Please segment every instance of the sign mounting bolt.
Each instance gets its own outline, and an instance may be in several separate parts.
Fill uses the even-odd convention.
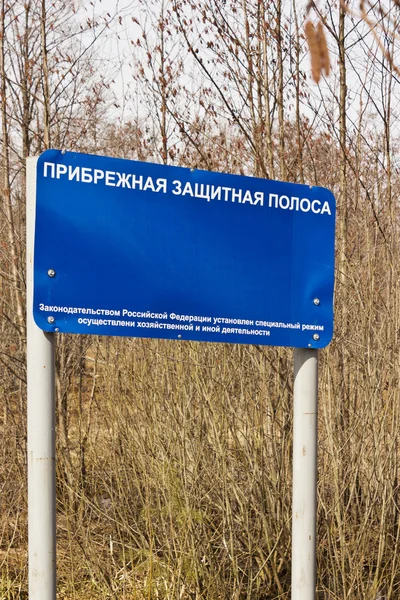
[[[48,276],[52,278],[55,277],[56,273],[54,269],[49,269],[47,272]]]
[[[319,306],[320,304],[320,299],[318,298],[314,298],[313,303],[315,304],[313,305]]]
[[[55,318],[53,316],[49,316],[47,319],[47,320],[49,324],[53,324],[55,322]]]
[[[313,333],[313,339],[316,341],[318,341],[320,338],[319,334],[315,333],[314,335]]]

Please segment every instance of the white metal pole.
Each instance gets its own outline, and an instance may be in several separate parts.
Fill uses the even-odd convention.
[[[36,168],[37,158],[27,158],[27,165],[27,384],[27,439],[28,461],[28,574],[29,596],[30,600],[56,600],[56,535],[55,450],[54,334],[48,334],[39,329],[33,320],[33,264],[36,194]]]
[[[317,477],[317,436],[318,414],[318,350],[312,349],[294,349],[294,404],[293,427],[293,485],[292,524],[292,600],[315,600],[316,594],[316,517]]]

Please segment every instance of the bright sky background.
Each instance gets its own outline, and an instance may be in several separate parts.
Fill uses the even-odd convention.
[[[94,2],[83,0],[82,15],[108,15],[108,19],[113,17],[110,29],[103,33],[97,47],[100,67],[106,66],[112,90],[115,96],[115,110],[111,116],[120,122],[140,115],[140,111],[146,109],[145,99],[141,99],[141,106],[137,100],[137,83],[133,80],[134,64],[134,53],[138,51],[130,42],[141,37],[140,27],[132,21],[132,18],[140,18],[141,12],[149,8],[143,0],[94,0]],[[376,50],[376,45],[371,34],[367,32],[367,26],[363,24],[359,27],[364,29],[366,34],[364,41],[356,46],[360,50],[350,50],[348,57],[348,115],[350,128],[352,120],[356,122],[360,104],[359,90],[367,83],[374,97],[379,104],[381,90],[379,89],[380,81],[378,76],[376,85],[365,67],[373,52],[380,56],[380,50]],[[331,48],[332,75],[318,86],[310,79],[309,55],[304,56],[302,68],[307,72],[306,90],[310,93],[304,104],[305,114],[320,118],[330,110],[324,103],[332,97],[332,92],[337,92],[337,58],[334,45],[328,36],[328,44]],[[299,20],[301,25],[305,14],[306,0],[301,0],[297,3]],[[400,113],[400,100],[396,96],[392,103],[392,111]],[[187,79],[193,80],[191,65],[189,63]],[[291,3],[288,0],[285,4],[289,7]],[[333,102],[331,110],[336,110]],[[351,38],[347,40],[350,47]],[[374,112],[371,105],[370,113]],[[322,7],[322,1],[318,4]]]
[[[112,88],[116,96],[118,107],[118,118],[123,119],[128,117],[130,104],[129,99],[134,92],[135,85],[132,79],[133,57],[135,50],[130,42],[140,37],[141,33],[139,26],[132,21],[132,17],[139,18],[144,3],[139,0],[97,0],[93,3],[88,0],[84,0],[82,14],[96,15],[107,15],[113,17],[113,23],[109,35],[103,35],[99,48],[101,55],[101,61],[109,66],[113,81]],[[307,0],[299,0],[298,5],[298,14],[300,18],[304,16]]]

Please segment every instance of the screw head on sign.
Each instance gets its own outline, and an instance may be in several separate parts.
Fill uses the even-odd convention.
[[[319,306],[320,304],[320,299],[318,298],[314,298],[313,303],[315,304],[313,305]]]
[[[49,269],[47,272],[48,276],[52,278],[55,277],[56,273],[54,269]]]
[[[49,324],[53,324],[55,322],[55,318],[53,316],[49,316],[47,319],[47,320]]]
[[[319,334],[315,333],[314,335],[313,333],[313,339],[316,341],[318,341],[320,338]]]

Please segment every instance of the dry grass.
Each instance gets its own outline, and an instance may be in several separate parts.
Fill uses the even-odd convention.
[[[58,570],[58,598],[66,600],[93,600],[111,598],[131,600],[248,599],[268,600],[290,598],[291,525],[292,351],[287,349],[150,340],[62,336],[58,343],[59,397],[57,410]],[[320,380],[318,520],[318,600],[398,598],[400,585],[399,458],[399,356],[400,258],[398,250],[398,218],[381,210],[379,224],[371,206],[360,204],[349,212],[347,247],[347,278],[336,287],[336,333],[333,343],[321,353]],[[27,598],[26,537],[25,409],[22,384],[8,373],[2,383],[2,404],[0,464],[0,600]],[[326,169],[327,177],[336,173]]]

